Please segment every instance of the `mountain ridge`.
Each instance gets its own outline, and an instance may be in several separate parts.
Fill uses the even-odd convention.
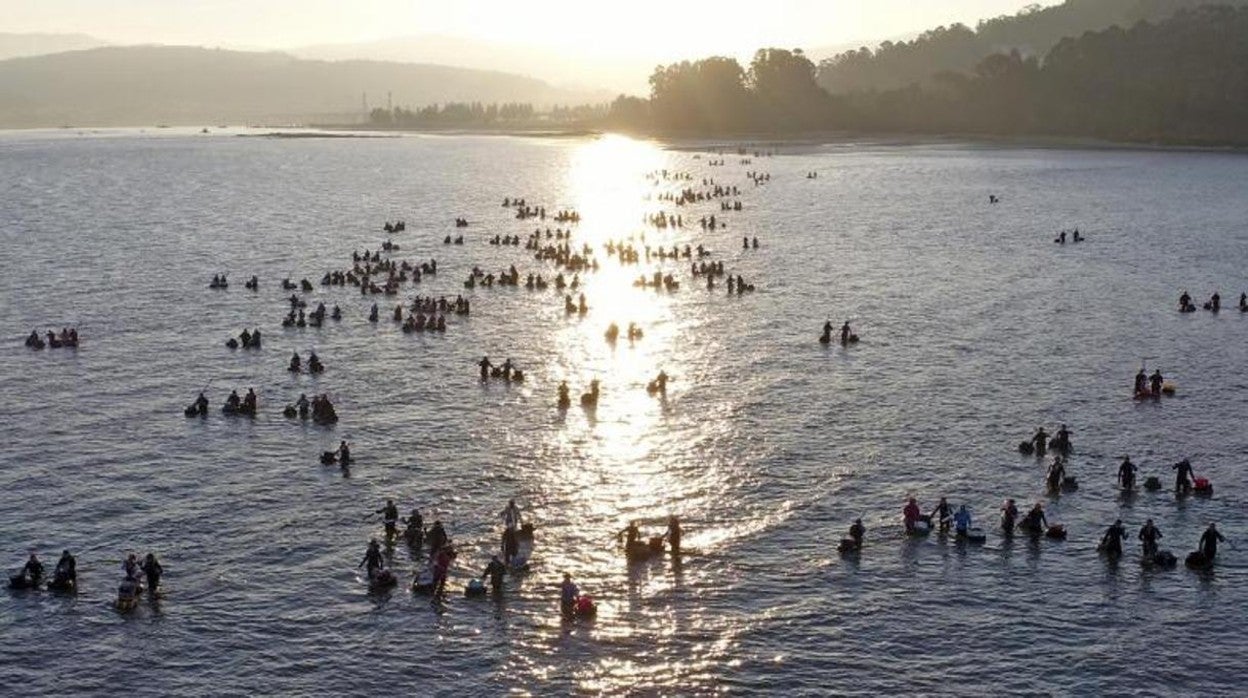
[[[370,107],[386,103],[415,106],[451,102],[524,102],[540,107],[606,100],[606,94],[563,90],[536,79],[498,71],[476,70],[436,65],[357,60],[335,62],[300,59],[282,52],[250,52],[187,46],[146,45],[96,48],[0,60],[0,127],[16,128],[48,126],[109,126],[229,124],[297,125],[316,122],[363,120],[367,98]]]

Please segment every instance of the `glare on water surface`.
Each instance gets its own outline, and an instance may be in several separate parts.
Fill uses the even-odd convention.
[[[583,221],[574,227],[573,248],[589,245],[600,269],[581,276],[581,288],[564,293],[584,294],[589,313],[560,317],[550,335],[546,385],[566,380],[571,390],[573,407],[558,416],[560,428],[544,432],[547,442],[539,447],[548,500],[565,502],[558,520],[569,523],[568,541],[541,551],[549,575],[569,571],[600,603],[599,621],[588,631],[601,642],[638,635],[707,634],[709,642],[701,654],[721,654],[736,632],[673,609],[670,597],[691,580],[679,564],[627,566],[616,544],[616,534],[631,520],[640,522],[645,536],[662,534],[669,514],[703,519],[719,488],[719,458],[697,451],[695,443],[714,437],[715,421],[679,417],[679,405],[707,360],[701,342],[694,340],[690,325],[704,310],[705,299],[690,292],[687,260],[646,259],[645,248],[697,246],[696,221],[686,221],[685,230],[656,230],[644,221],[657,212],[691,214],[659,199],[661,193],[679,191],[690,183],[647,178],[648,174],[666,169],[673,174],[689,164],[653,144],[610,135],[581,145],[568,157],[566,206],[579,212]],[[613,658],[579,672],[585,690],[618,690],[644,676],[686,674],[699,666],[696,656],[655,658],[643,666]],[[636,278],[658,271],[672,274],[683,284],[676,293],[634,286]],[[694,529],[686,538],[685,547],[709,546],[734,534]],[[641,257],[637,264],[623,264],[605,248],[609,241],[633,246]],[[598,379],[602,392],[596,409],[581,409],[578,396]],[[671,377],[666,397],[651,395],[645,387],[662,370]],[[628,324],[635,323],[645,334],[635,342],[627,339]],[[605,333],[613,322],[619,329],[619,339],[609,343]],[[639,619],[640,626],[619,621],[625,616]],[[552,405],[556,394],[538,396]]]
[[[1150,690],[1157,673],[1187,676],[1189,692],[1217,694],[1216,679],[1149,650],[1159,627],[1214,666],[1232,667],[1245,644],[1229,610],[1243,606],[1242,559],[1230,548],[1212,576],[1107,566],[1092,549],[1106,521],[1153,516],[1180,553],[1208,519],[1242,532],[1240,443],[1234,439],[1245,314],[1175,316],[1172,289],[1215,286],[1242,278],[1242,156],[930,147],[797,150],[770,158],[683,152],[628,139],[413,138],[364,140],[198,138],[24,138],[0,160],[10,194],[0,199],[14,274],[0,296],[10,327],[77,324],[87,339],[79,352],[1,350],[13,467],[0,471],[5,550],[72,548],[88,587],[76,600],[13,596],[0,604],[11,653],[40,691],[104,692],[135,673],[175,695],[253,690],[243,666],[266,672],[276,693],[351,694],[411,686],[442,693],[629,694],[941,692],[955,675],[993,687],[1003,672],[1060,693]],[[904,493],[968,503],[984,526],[1004,497],[1043,500],[1042,467],[1012,450],[1038,423],[1075,426],[1080,493],[1045,499],[1048,511],[1074,532],[1064,545],[993,539],[982,548],[901,539],[896,512]],[[373,298],[350,289],[316,287],[306,297],[342,306],[344,320],[321,329],[280,327],[289,294],[278,282],[350,266],[350,250],[377,249],[384,218],[408,220],[397,259],[438,259],[441,272],[378,302],[384,312],[414,295],[471,297],[472,316],[449,318],[446,334],[405,334],[389,319],[366,321]],[[382,534],[375,508],[388,497],[445,522],[459,552],[446,601],[434,605],[405,586],[424,561],[397,544],[390,560],[404,585],[370,595],[356,566],[367,539]],[[574,290],[464,287],[470,268],[554,277],[555,264],[490,239],[571,227],[575,249],[588,245],[599,266]],[[463,587],[499,549],[499,510],[513,496],[538,528],[530,572],[508,579],[504,600],[463,598]],[[1120,501],[1110,494],[1118,454],[1129,452],[1152,475],[1187,453],[1219,484],[1213,499],[1177,502],[1165,492]],[[131,548],[160,552],[171,584],[165,600],[127,620],[110,614],[117,554]],[[683,516],[685,555],[628,564],[615,537],[630,519],[659,536],[671,512]],[[208,380],[210,400],[255,384],[264,413],[254,421],[184,419],[181,409]],[[701,244],[759,291],[735,297],[654,251]],[[1120,397],[1143,352],[1183,383],[1180,397],[1147,406]],[[722,210],[714,199],[679,207],[662,196],[709,181],[739,187],[744,210],[718,216],[730,228],[704,232],[696,219]],[[329,392],[340,402],[342,422],[331,430],[284,419],[279,408],[302,392]],[[600,603],[596,622],[563,621],[557,591],[564,571]],[[852,317],[864,343],[855,349],[817,344],[818,327]],[[522,384],[476,376],[480,356],[511,357],[528,375]],[[838,557],[835,543],[855,516],[866,521],[868,551],[855,561]],[[330,368],[317,379],[285,372],[290,351],[314,348]],[[315,456],[348,438],[358,461],[348,480]],[[229,353],[220,344],[244,326],[264,328],[265,350]],[[155,631],[171,661],[137,665],[123,658]],[[1052,229],[1076,220],[1094,232],[1085,246],[1050,246]],[[547,208],[548,220],[517,220],[504,195]],[[633,245],[642,259],[626,266],[605,251],[607,240]],[[633,286],[658,270],[682,284],[675,292]],[[644,221],[659,212],[684,216],[684,228],[659,230]],[[205,276],[227,270],[240,287],[209,293]],[[661,369],[672,377],[665,400],[644,389]],[[585,294],[587,314],[564,313],[564,293]],[[593,379],[602,382],[597,410],[578,404]],[[981,203],[1005,182],[1015,183],[1002,207]],[[1161,161],[1179,164],[1143,181],[1131,174]],[[573,405],[556,410],[556,386],[567,380]],[[1063,636],[1053,651],[1036,653],[1035,636]],[[580,224],[552,221],[557,210],[577,210]],[[251,273],[261,278],[259,293],[240,288]],[[693,181],[646,177],[663,168]],[[613,321],[622,333],[613,346],[603,335]],[[757,235],[762,249],[742,249],[741,237]],[[756,188],[747,171],[774,176]],[[630,321],[645,335],[629,343]]]

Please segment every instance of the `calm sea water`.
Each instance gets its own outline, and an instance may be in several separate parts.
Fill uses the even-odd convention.
[[[1248,283],[1248,159],[1236,154],[859,145],[789,148],[749,163],[617,138],[572,141],[450,136],[357,140],[274,140],[172,132],[24,133],[0,135],[0,417],[5,425],[0,487],[0,553],[11,570],[36,548],[50,566],[63,547],[78,554],[82,592],[75,598],[12,592],[0,598],[0,685],[39,694],[132,691],[147,695],[577,693],[995,693],[1232,695],[1242,693],[1246,553],[1225,545],[1215,572],[1142,570],[1134,547],[1114,566],[1094,552],[1101,530],[1119,516],[1134,530],[1152,516],[1180,558],[1210,520],[1244,548],[1248,317],[1233,308]],[[346,318],[321,329],[281,329],[287,302],[278,282],[350,267],[350,251],[379,248],[383,220],[407,220],[395,259],[438,260],[439,272],[401,295],[469,295],[472,316],[449,319],[445,335],[403,334],[387,317],[396,300],[318,286],[306,299],[341,305]],[[371,596],[355,567],[380,524],[367,516],[388,497],[443,521],[461,550],[445,605],[398,590]],[[462,288],[470,268],[555,273],[522,248],[488,245],[494,234],[527,236],[537,225],[499,206],[504,195],[583,214],[574,239],[595,248],[601,271],[583,276],[590,313],[568,317],[555,290]],[[505,602],[466,600],[458,592],[496,547],[499,510],[514,496],[540,528],[532,572],[507,582]],[[621,267],[601,243],[644,235],[648,244],[701,244],[758,290],[741,298],[704,290],[681,261]],[[899,507],[911,492],[929,508],[939,495],[970,506],[991,533],[983,548],[900,536]],[[1121,499],[1112,483],[1118,460],[1125,454],[1170,485],[1170,464],[1186,456],[1216,487],[1214,498],[1177,500],[1167,491]],[[1041,465],[1014,449],[1038,425],[1073,429],[1079,492],[1048,499]],[[631,518],[657,532],[669,511],[685,517],[686,558],[628,565],[612,537]],[[157,551],[166,567],[166,596],[124,617],[111,607],[124,553]],[[995,532],[995,511],[1006,496],[1040,502],[1072,532],[1067,542],[1004,541]],[[685,183],[652,184],[643,175],[661,167],[740,187],[744,211],[721,215],[716,202],[677,209],[652,197]],[[314,390],[334,396],[342,422],[329,430],[283,419],[280,406]],[[565,570],[601,602],[596,622],[564,623],[557,612],[558,581]],[[1143,356],[1180,387],[1175,398],[1137,405],[1129,390]],[[641,219],[659,210],[728,221],[725,231],[645,232]],[[596,377],[604,387],[597,413],[555,410],[555,386],[564,379],[578,392]],[[32,352],[21,346],[29,330],[78,326],[82,347]],[[263,412],[255,421],[223,418],[216,410],[229,391],[255,386]],[[475,362],[510,357],[530,375],[522,386],[478,381]],[[863,343],[847,351],[815,342],[824,321],[852,319]],[[841,560],[834,546],[855,516],[869,527],[860,560]],[[290,352],[315,349],[329,369],[317,380],[284,371]],[[348,479],[316,457],[345,437],[358,460]],[[674,294],[634,288],[630,279],[660,267],[684,282]],[[1182,288],[1200,301],[1220,289],[1222,314],[1173,312]],[[263,329],[263,350],[231,353],[222,343],[246,327]],[[609,347],[602,334],[610,322],[643,326],[644,340]],[[211,417],[188,421],[180,411],[207,382]],[[648,397],[643,384],[662,368],[674,377],[666,401]],[[405,583],[416,565],[401,543],[392,555]],[[1077,226],[1087,242],[1055,246],[1055,231]],[[229,291],[207,290],[212,273],[230,272]],[[365,321],[374,299],[383,307],[380,324]],[[748,171],[770,172],[770,184],[753,186]],[[741,236],[759,237],[760,250],[741,250]],[[442,237],[462,232],[464,246],[443,246]]]

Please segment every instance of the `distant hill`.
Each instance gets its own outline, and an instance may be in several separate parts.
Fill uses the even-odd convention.
[[[887,90],[930,82],[935,75],[943,71],[969,73],[988,55],[1016,50],[1023,56],[1043,56],[1063,38],[1076,38],[1089,31],[1100,31],[1113,26],[1129,28],[1141,20],[1155,21],[1167,18],[1182,10],[1210,4],[1246,5],[1248,0],[1067,0],[1062,4],[1049,7],[1031,5],[1015,15],[983,20],[974,29],[958,24],[925,32],[911,41],[885,42],[874,50],[864,48],[839,54],[819,63],[818,83],[832,94],[874,90]]]
[[[0,33],[0,60],[18,57],[43,55],[68,51],[88,49],[108,45],[105,41],[83,34]]]
[[[511,74],[440,66],[369,61],[326,62],[298,59],[283,53],[261,53],[167,46],[109,47],[0,61],[0,127],[240,124],[280,125],[364,119],[363,94],[372,106],[386,105],[388,93],[395,105],[419,106],[453,101],[524,102],[540,107],[558,104],[577,104],[599,96],[557,89],[544,82]]]
[[[293,48],[284,50],[299,58],[336,61],[347,60],[371,60],[433,64],[483,70],[496,70],[502,65],[509,72],[536,78],[558,86],[583,91],[592,91],[606,88],[601,101],[612,99],[619,91],[648,92],[647,78],[654,66],[654,61],[644,59],[632,60],[597,58],[575,55],[553,49],[498,42],[489,42],[432,34],[408,36],[399,36],[367,42],[342,44],[326,44]]]

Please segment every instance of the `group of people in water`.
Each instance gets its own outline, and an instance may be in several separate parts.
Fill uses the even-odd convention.
[[[52,577],[48,579],[44,564],[40,561],[36,552],[31,552],[26,562],[15,574],[10,576],[9,587],[13,589],[37,589],[45,587],[52,591],[73,592],[77,590],[76,559],[68,550],[64,550],[53,571]]]
[[[402,518],[392,499],[379,509],[388,545],[401,535],[420,557],[428,548],[428,569],[417,576],[412,586],[438,596],[445,593],[448,574],[458,554],[440,520],[426,529],[419,509]],[[364,257],[353,253],[354,269],[326,273],[321,285],[359,285],[362,293],[397,293],[398,282],[436,272],[436,261],[420,267],[397,265],[366,249]],[[501,514],[503,527],[500,547],[479,577],[496,597],[503,593],[504,577],[524,569],[528,553],[522,543],[527,537],[531,551],[532,532],[513,499]],[[916,536],[933,529],[973,543],[983,538],[966,503],[955,507],[942,498],[926,515],[911,497],[901,512],[905,531]],[[669,548],[673,555],[680,555],[682,531],[679,518],[671,515],[663,535],[644,537],[636,521],[618,533],[625,556],[632,560],[647,559]],[[541,246],[539,234],[529,240],[538,261],[549,261],[573,274],[572,290],[581,284],[577,273],[598,268],[588,245],[576,250],[561,229],[557,244]],[[1047,521],[1042,504],[1036,503],[1023,517],[1011,498],[1000,509],[1000,529],[1007,536],[1017,528],[1033,536],[1065,537],[1065,528]],[[1046,477],[1049,485],[1065,483],[1065,454],[1070,452],[1069,432],[1064,425],[1051,440],[1042,428],[1028,443],[1033,453],[1042,457],[1051,449],[1058,454]],[[364,568],[371,588],[380,589],[397,583],[380,542],[371,539],[359,567]],[[592,614],[593,603],[567,573],[560,588],[560,607],[569,616]],[[327,396],[301,397],[286,409],[299,417],[331,422],[338,420]],[[460,297],[451,304],[444,297],[436,302],[418,297],[404,327],[419,320],[451,308],[467,314],[469,300]],[[149,589],[156,589],[162,570],[152,554],[141,564],[131,555],[124,569],[126,580],[141,587],[140,574],[146,577]],[[525,375],[508,360],[496,366],[485,356],[479,363],[481,377],[521,382]],[[1126,526],[1119,520],[1102,535],[1101,548],[1109,555],[1121,555]],[[1147,557],[1157,555],[1161,532],[1149,518],[1136,534]],[[223,409],[229,413],[255,415],[258,401],[251,388],[244,399],[232,392]],[[1212,523],[1201,537],[1198,553],[1212,563],[1223,537]],[[842,548],[846,553],[862,550],[867,531],[861,519],[854,519]],[[706,277],[709,287],[724,274],[724,262],[693,262],[691,274]],[[516,209],[517,218],[546,217],[545,207],[530,208],[523,200],[505,199],[503,206]],[[638,263],[641,253],[631,245],[608,244],[606,249],[623,263]],[[1189,491],[1194,477],[1189,462],[1176,463],[1176,490]],[[323,458],[345,466],[351,463],[350,447],[344,439],[337,450],[324,452]],[[1117,476],[1120,486],[1127,491],[1135,485],[1135,467],[1125,458]],[[45,577],[42,566],[33,554],[21,573],[24,579],[40,581]],[[727,275],[728,292],[741,294],[755,289],[740,274]],[[67,565],[58,564],[52,580],[77,582],[72,555]],[[601,387],[595,379],[579,401],[586,409],[597,406]],[[663,370],[645,387],[650,394],[665,395],[669,376]],[[567,293],[564,308],[570,313],[584,314],[589,310],[583,293],[577,302]],[[652,221],[655,227],[683,227],[683,217],[658,214]],[[292,296],[291,324],[302,326],[305,319],[302,302]],[[658,259],[691,258],[692,251],[687,244],[682,253],[658,247]],[[1159,395],[1164,385],[1159,371],[1145,381],[1148,394]],[[839,330],[839,343],[846,346],[859,340],[846,321]],[[561,381],[558,391],[558,406],[563,410],[572,405],[568,385]],[[655,271],[654,285],[671,288],[679,284],[672,275]],[[260,347],[260,331],[240,335],[243,348]],[[837,340],[836,328],[828,321],[819,340],[825,345]],[[554,220],[576,224],[581,218],[575,211],[559,211]],[[714,230],[724,225],[713,215],[700,219],[702,230]],[[208,401],[202,392],[192,406],[195,414],[207,415]],[[679,197],[678,205],[711,199],[702,192]],[[305,364],[312,374],[324,369],[314,352]],[[287,369],[298,373],[305,366],[296,351]],[[606,332],[608,342],[616,342],[621,329],[613,322]],[[759,249],[758,238],[742,237],[742,249]],[[627,336],[630,341],[641,338],[641,329],[629,322]],[[735,195],[736,188],[715,186],[715,197]],[[770,181],[769,174],[749,173],[756,186]],[[520,273],[513,266],[499,278],[517,282]],[[224,273],[214,278],[212,288],[228,288]],[[721,202],[721,211],[740,210],[740,202]],[[540,275],[529,274],[527,286],[545,285]],[[326,315],[323,303],[312,314],[319,321]],[[387,232],[402,231],[405,223],[384,226]],[[439,314],[433,326],[444,330],[445,318]],[[560,271],[555,284],[562,291],[565,278]],[[369,280],[374,275],[386,279],[381,287]],[[378,308],[374,303],[369,320],[377,322]],[[387,243],[382,250],[393,253],[399,247]],[[311,284],[304,279],[299,288],[309,293]],[[471,282],[488,277],[474,271]],[[710,254],[699,244],[698,258]],[[467,225],[467,219],[456,219],[457,228]],[[1220,307],[1215,293],[1210,310]],[[1141,392],[1140,373],[1136,380],[1136,394]],[[651,247],[645,246],[645,259],[651,259]],[[396,319],[403,318],[401,305],[396,308]],[[1241,309],[1246,309],[1246,299],[1241,295]],[[334,305],[334,320],[342,316]],[[1074,242],[1083,240],[1076,229]]]
[[[1077,480],[1066,473],[1067,458],[1073,449],[1070,432],[1066,424],[1062,424],[1055,434],[1051,436],[1041,426],[1030,439],[1019,444],[1019,452],[1041,459],[1050,451],[1056,452],[1047,470],[1045,480],[1047,490],[1052,494],[1077,490]],[[1175,473],[1175,492],[1181,494],[1193,493],[1207,495],[1212,494],[1212,486],[1206,478],[1195,477],[1190,460],[1184,459],[1170,467]],[[1134,491],[1139,468],[1125,455],[1117,471],[1116,480],[1123,492],[1130,493]],[[1144,481],[1144,489],[1151,491],[1162,490],[1161,479],[1151,475]]]
[[[480,377],[483,381],[493,378],[501,379],[505,382],[509,383],[514,382],[518,383],[525,381],[525,375],[523,371],[515,367],[511,359],[507,358],[501,365],[495,365],[490,361],[488,356],[484,356],[478,363],[480,373]]]
[[[384,505],[370,513],[370,517],[380,515],[383,532],[381,541],[375,537],[370,540],[356,569],[364,569],[365,579],[371,592],[382,593],[398,585],[398,577],[391,562],[394,544],[401,538],[407,545],[415,570],[411,585],[412,593],[430,596],[436,604],[445,597],[450,573],[459,553],[440,519],[427,528],[419,508],[414,508],[403,518],[394,499],[387,499]],[[499,547],[479,574],[474,573],[464,587],[464,596],[504,598],[506,577],[521,577],[529,571],[534,546],[535,526],[527,520],[514,498],[500,512],[501,531]],[[616,535],[625,559],[631,562],[643,562],[669,551],[674,560],[680,560],[683,532],[679,516],[668,516],[665,532],[644,538],[637,521],[632,521]],[[569,573],[564,573],[559,593],[560,609],[565,618],[592,618],[597,611],[593,598],[583,594]]]
[[[1136,536],[1141,546],[1141,563],[1147,566],[1172,567],[1177,564],[1177,558],[1173,553],[1161,549],[1159,542],[1164,536],[1150,517],[1139,529]],[[1216,560],[1218,543],[1226,540],[1214,523],[1209,523],[1199,538],[1196,549],[1188,554],[1185,559],[1185,565],[1191,569],[1205,570],[1211,568]],[[1128,536],[1126,525],[1118,518],[1102,535],[1097,550],[1111,560],[1116,560],[1124,554],[1123,545]]]
[[[46,340],[40,336],[37,330],[32,330],[25,340],[25,346],[34,350],[41,350],[45,348],[77,348],[79,339],[76,328],[62,328],[59,334],[51,330],[46,331]]]
[[[249,388],[245,396],[241,398],[235,390],[232,390],[229,396],[225,400],[222,410],[224,414],[231,415],[256,416],[258,405],[258,398],[253,388]],[[199,398],[197,398],[196,405],[199,405],[201,399],[207,400],[201,391]]]
[[[1056,433],[1051,436],[1045,430],[1043,426],[1039,427],[1030,439],[1019,444],[1019,451],[1024,454],[1033,454],[1038,458],[1043,458],[1050,449],[1061,455],[1068,455],[1073,449],[1071,434],[1066,424],[1061,424]]]
[[[414,507],[407,517],[402,517],[393,499],[387,499],[384,505],[371,513],[382,517],[384,548],[376,538],[370,540],[363,558],[357,567],[364,569],[370,590],[376,592],[384,591],[397,585],[397,577],[387,558],[392,555],[391,546],[400,538],[399,525],[403,526],[402,536],[418,569],[410,587],[414,593],[430,595],[435,601],[444,598],[450,568],[459,555],[442,522],[437,519],[426,529],[421,511]],[[497,599],[502,597],[504,575],[521,573],[528,568],[528,551],[532,550],[533,527],[525,524],[516,503],[512,499],[502,513],[504,527],[499,554],[494,555],[478,579],[490,581],[490,588]],[[475,579],[464,589],[467,596],[486,595],[485,585]],[[521,542],[528,542],[525,549]]]
[[[75,594],[79,589],[79,579],[77,575],[77,559],[67,550],[63,550],[49,578],[43,563],[36,552],[32,552],[19,570],[9,578],[9,588],[16,590],[36,590],[45,588],[51,591]],[[128,553],[122,564],[122,578],[119,585],[116,606],[120,611],[129,611],[137,605],[139,595],[146,590],[151,598],[156,597],[164,570],[155,553],[147,553],[140,562],[135,553]]]
[[[286,406],[283,410],[284,416],[291,418],[297,417],[302,420],[307,420],[311,418],[314,423],[321,425],[331,425],[337,423],[338,417],[334,405],[327,394],[314,395],[310,400],[306,395],[301,393],[295,403]]]
[[[458,294],[454,300],[448,300],[445,295],[438,298],[424,297],[417,295],[408,306],[408,316],[404,318],[404,307],[400,304],[395,306],[392,317],[395,323],[399,323],[405,333],[413,331],[446,331],[446,314],[450,313],[459,316],[468,316],[471,312],[471,304],[469,300]],[[368,321],[374,323],[379,322],[379,306],[374,302],[369,312]]]
[[[641,339],[644,335],[643,330],[633,322],[629,322],[626,332],[626,338],[631,343]],[[611,322],[604,334],[607,343],[613,345],[617,342],[620,335],[620,329],[617,323]]]
[[[952,529],[956,540],[982,544],[987,537],[981,529],[975,527],[970,508],[963,503],[955,510],[943,496],[930,512],[924,513],[916,498],[910,496],[902,509],[903,530],[909,535],[926,535],[934,528],[944,535]],[[1063,423],[1052,437],[1041,426],[1029,440],[1019,444],[1020,452],[1042,458],[1051,450],[1055,455],[1045,477],[1046,488],[1052,496],[1076,489],[1075,479],[1066,474],[1067,458],[1073,449],[1069,428]],[[1067,535],[1066,527],[1047,520],[1042,503],[1037,501],[1022,518],[1014,499],[1010,498],[1000,508],[999,528],[1002,535],[1008,538],[1018,530],[1034,538],[1044,537],[1063,541]],[[1147,566],[1171,567],[1178,560],[1173,554],[1159,549],[1158,542],[1163,535],[1150,517],[1141,527],[1137,535],[1142,547],[1142,563]],[[1212,566],[1219,541],[1226,540],[1211,522],[1200,538],[1197,550],[1187,556],[1186,565],[1194,569],[1206,569]],[[1212,488],[1207,479],[1195,477],[1190,461],[1185,459],[1170,467],[1175,471],[1175,493],[1181,496],[1191,493],[1212,494]],[[1120,558],[1127,533],[1122,520],[1116,520],[1102,535],[1098,549],[1112,559]],[[1117,470],[1116,483],[1125,497],[1133,495],[1139,468],[1125,455]],[[840,543],[842,553],[856,553],[862,548],[865,529],[859,518],[851,525],[848,537]],[[1149,477],[1144,488],[1154,492],[1162,487],[1159,477]]]
[[[643,537],[638,521],[632,520],[627,526],[617,534],[617,541],[622,545],[625,556],[631,561],[642,561],[661,554],[665,551],[665,543],[674,558],[679,558],[681,554],[681,544],[683,533],[679,517],[675,515],[670,515],[667,520],[665,533],[655,536]]]
[[[309,355],[306,365],[306,370],[309,374],[318,375],[324,372],[325,368],[316,353],[313,350]],[[294,351],[288,365],[288,372],[293,373],[299,373],[305,369],[305,365],[297,351]]]
[[[1167,390],[1167,385],[1162,374],[1159,369],[1155,369],[1151,375],[1147,375],[1145,369],[1141,368],[1134,378],[1133,393],[1136,399],[1159,398],[1164,394],[1173,390]]]
[[[296,327],[300,328],[307,327],[319,328],[323,326],[326,315],[326,308],[324,303],[318,303],[318,307],[310,313],[305,314],[303,301],[298,301],[292,296],[291,308],[281,323],[284,328]],[[334,305],[332,312],[328,316],[334,321],[342,321],[342,311],[338,305]]]
[[[1196,307],[1187,291],[1182,291],[1178,301],[1179,311],[1183,313],[1191,313],[1197,311]],[[1221,308],[1221,298],[1219,293],[1215,291],[1203,305],[1204,310],[1216,313],[1220,312]],[[1241,293],[1237,306],[1240,312],[1248,312],[1248,293]]]
[[[575,303],[570,293],[564,296],[564,304],[565,314],[572,315],[572,314],[583,316],[588,313],[588,307],[585,296],[582,292]]]
[[[324,465],[339,465],[343,470],[345,475],[348,471],[349,467],[353,463],[349,443],[345,439],[340,441],[338,448],[332,451],[324,451],[321,456],[321,463]]]
[[[253,332],[245,329],[240,333],[237,339],[231,338],[226,341],[226,347],[230,349],[252,349],[254,350],[262,348],[262,336],[260,331],[257,327]]]
[[[909,497],[902,508],[902,521],[905,534],[912,536],[927,536],[933,529],[943,536],[952,532],[958,542],[984,543],[987,535],[976,526],[969,507],[963,503],[955,510],[943,496],[929,513],[924,513],[916,498]],[[1015,500],[1010,498],[999,508],[999,528],[1002,535],[1009,538],[1019,531],[1033,538],[1045,537],[1056,540],[1066,540],[1068,533],[1064,525],[1049,522],[1039,501],[1021,518]],[[1167,551],[1160,550],[1158,543],[1163,534],[1149,517],[1140,528],[1136,536],[1141,544],[1141,562],[1146,566],[1172,567],[1178,559]],[[1214,523],[1210,523],[1199,538],[1197,549],[1187,556],[1186,565],[1194,569],[1207,569],[1213,565],[1217,552],[1217,544],[1226,540]],[[1122,520],[1118,519],[1105,530],[1100,539],[1098,550],[1113,560],[1121,557],[1127,532]],[[865,529],[861,519],[855,519],[839,547],[840,552],[856,554],[863,548]]]
[[[839,341],[842,346],[848,346],[859,342],[858,334],[854,334],[848,321],[841,326],[839,333]],[[829,345],[833,340],[834,325],[830,321],[826,321],[819,339],[820,344]]]

